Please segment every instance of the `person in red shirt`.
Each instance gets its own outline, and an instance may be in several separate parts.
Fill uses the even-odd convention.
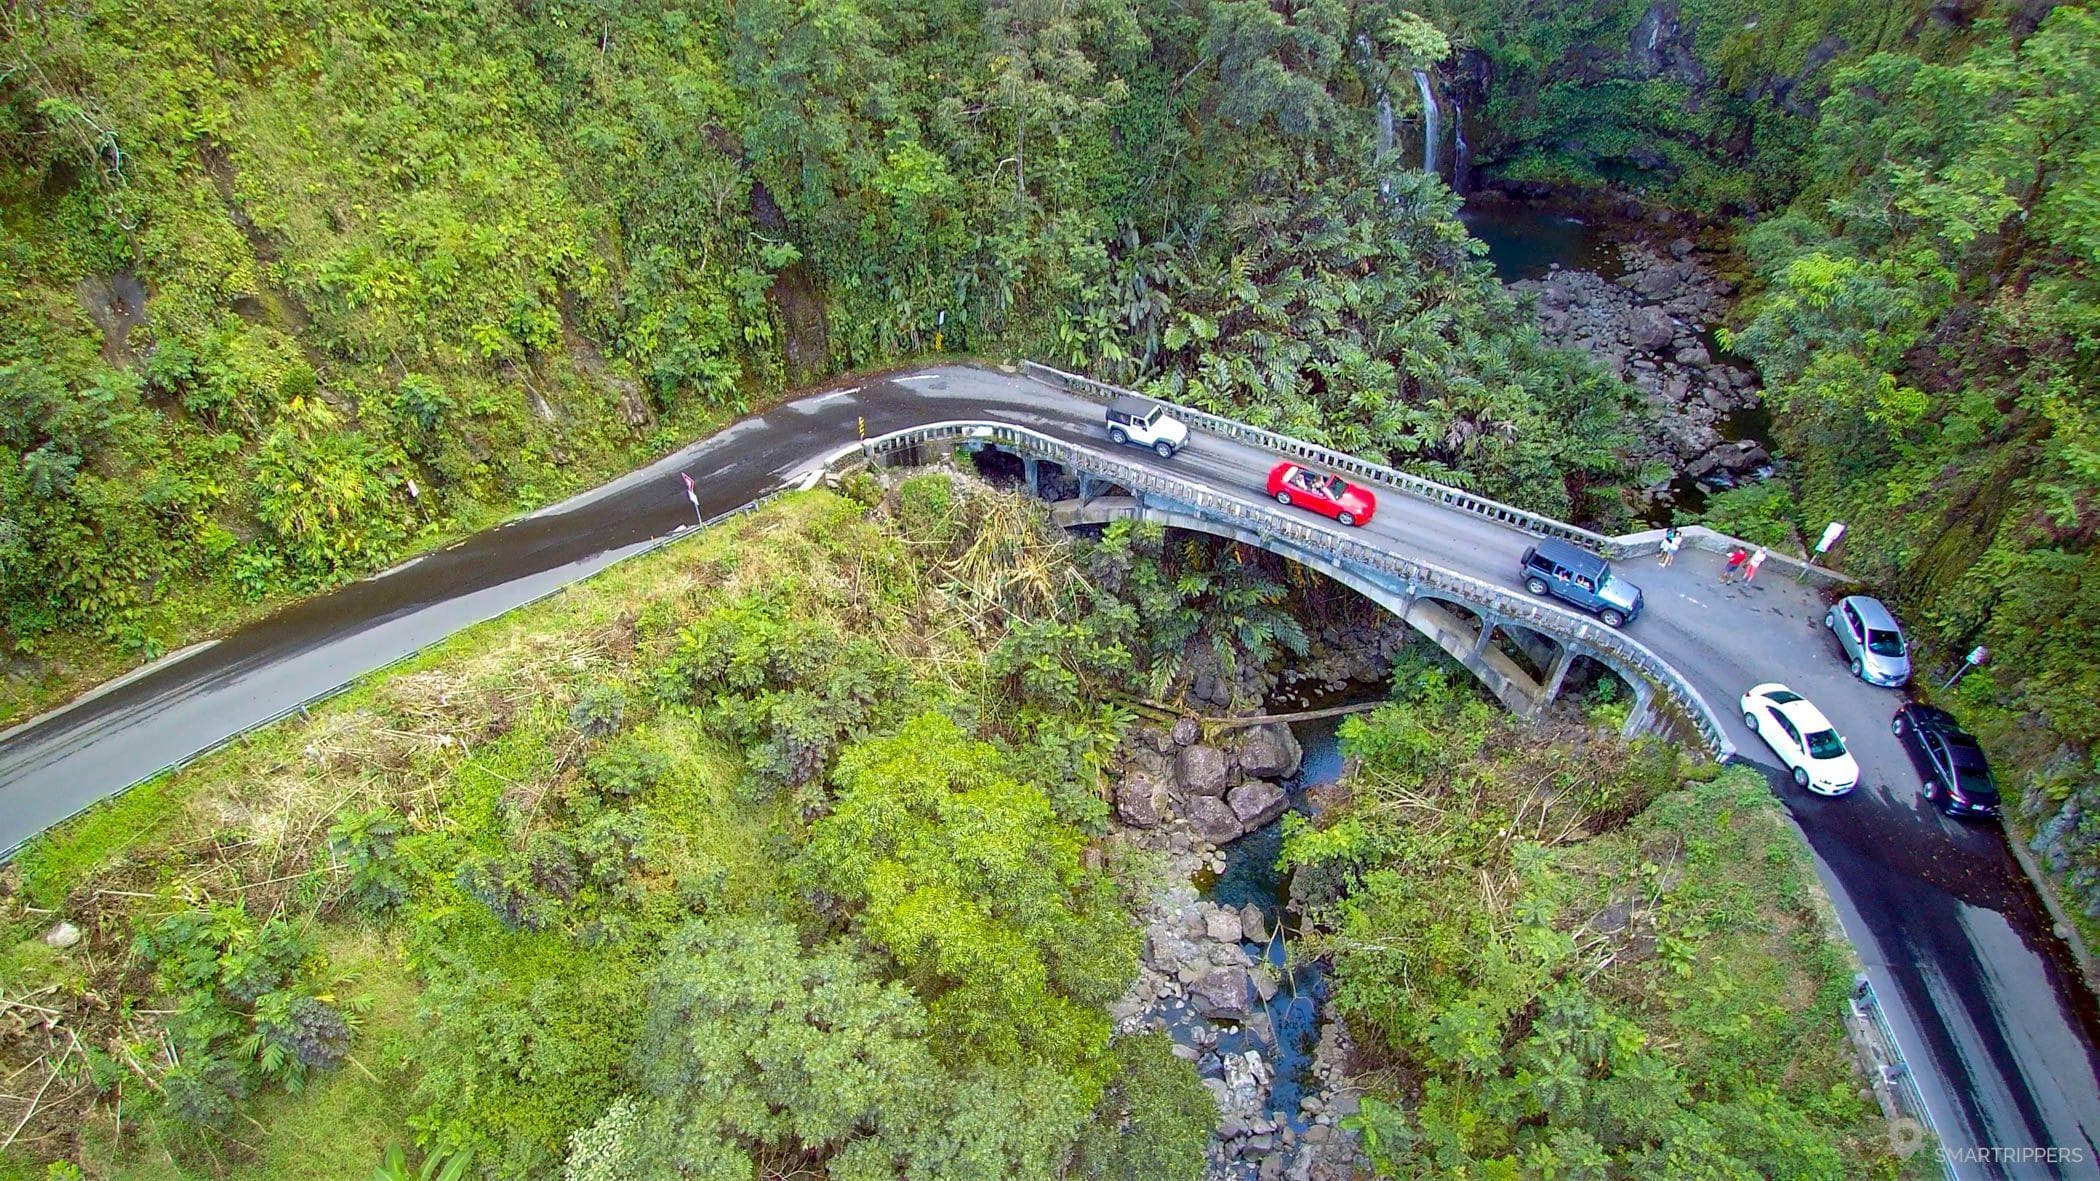
[[[1725,567],[1720,576],[1720,581],[1724,583],[1731,582],[1735,575],[1741,571],[1749,557],[1748,551],[1738,546],[1731,549],[1728,554]]]

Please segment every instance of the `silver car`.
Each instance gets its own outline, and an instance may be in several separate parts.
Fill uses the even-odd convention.
[[[1865,596],[1849,596],[1842,599],[1829,610],[1824,621],[1835,637],[1849,662],[1853,675],[1870,684],[1892,688],[1904,686],[1911,674],[1907,643],[1896,620],[1880,600]]]

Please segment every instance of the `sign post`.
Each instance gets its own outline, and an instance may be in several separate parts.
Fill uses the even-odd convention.
[[[681,478],[685,486],[686,494],[694,509],[696,518],[696,524],[704,525],[705,521],[701,513],[701,509],[694,481],[689,474],[681,472]]]
[[[1826,554],[1844,534],[1846,527],[1844,523],[1833,521],[1827,525],[1812,553],[1797,576],[1797,582],[1805,582],[1808,569],[1815,564],[1817,558]]]
[[[1951,689],[1968,671],[1985,663],[1989,657],[1989,650],[1983,645],[1979,644],[1968,653],[1963,663],[1944,685],[1942,689]]]

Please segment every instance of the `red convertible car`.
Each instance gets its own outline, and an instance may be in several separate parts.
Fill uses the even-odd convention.
[[[1268,476],[1267,491],[1281,504],[1303,507],[1333,518],[1345,526],[1360,526],[1367,523],[1375,513],[1376,499],[1369,490],[1334,475],[1318,473],[1287,461],[1277,465]]]

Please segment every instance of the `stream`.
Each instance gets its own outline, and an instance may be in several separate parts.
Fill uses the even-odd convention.
[[[1458,217],[1472,235],[1486,246],[1488,261],[1497,279],[1505,284],[1538,279],[1557,269],[1590,271],[1611,280],[1624,273],[1614,243],[1602,227],[1580,215],[1484,193],[1470,198]],[[1744,478],[1721,472],[1697,479],[1678,471],[1640,517],[1640,524],[1657,527],[1705,512],[1711,494],[1770,477],[1773,469],[1766,467]],[[1763,444],[1770,438],[1771,419],[1768,407],[1763,402],[1722,413],[1712,425],[1724,442],[1753,441]],[[1748,362],[1722,347],[1711,325],[1696,334],[1715,359],[1752,369]]]
[[[1285,936],[1300,920],[1289,908],[1289,874],[1278,867],[1285,821],[1280,817],[1224,846],[1221,872],[1199,871],[1193,882],[1201,901],[1243,912],[1250,906],[1260,909],[1263,939],[1243,939],[1239,946],[1254,965],[1267,965],[1275,985],[1272,995],[1244,1021],[1206,1019],[1186,997],[1165,1001],[1154,1010],[1155,1018],[1204,1078],[1227,1079],[1251,1055],[1257,1056],[1269,1081],[1261,1104],[1251,1117],[1256,1139],[1253,1150],[1237,1156],[1214,1153],[1209,1177],[1216,1181],[1251,1179],[1260,1175],[1267,1145],[1279,1142],[1286,1150],[1314,1131],[1317,1120],[1305,1101],[1321,1090],[1314,1063],[1329,980],[1323,963],[1291,957]],[[1340,717],[1299,723],[1290,727],[1303,752],[1298,772],[1280,782],[1290,802],[1285,813],[1314,814],[1313,789],[1338,781],[1343,762],[1337,733]]]

